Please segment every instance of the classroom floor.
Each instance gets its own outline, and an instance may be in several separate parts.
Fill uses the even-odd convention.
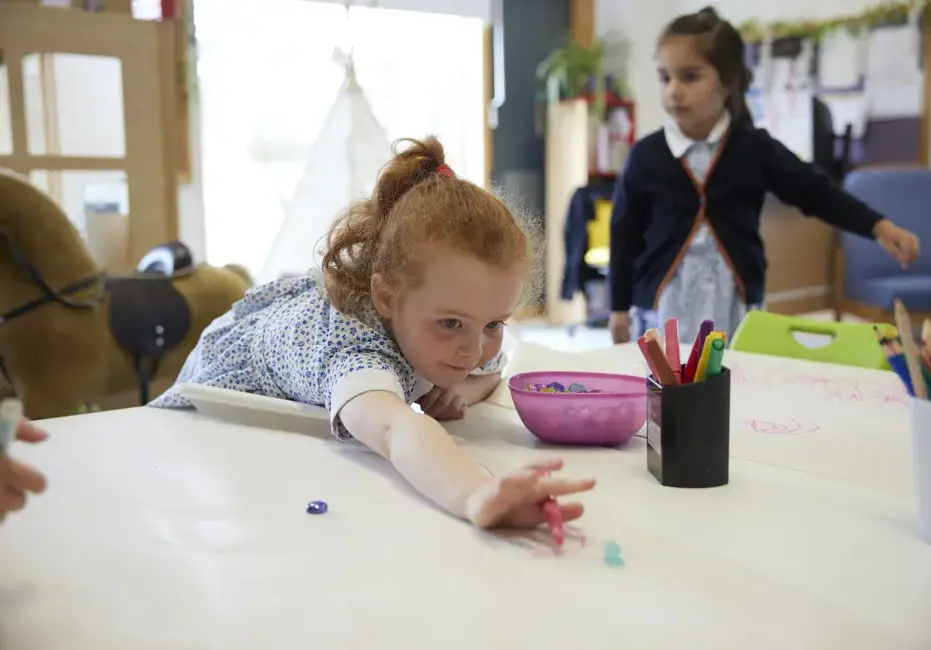
[[[612,346],[608,329],[596,329],[581,327],[575,329],[574,335],[570,336],[567,328],[549,325],[537,322],[528,321],[510,324],[510,333],[524,341],[540,344],[555,349],[566,351],[579,351],[609,347]],[[833,320],[833,312],[825,310],[806,314],[799,314],[799,316],[818,320]],[[804,344],[814,347],[824,344],[818,336],[812,334],[812,340],[807,343],[805,335],[799,335],[798,340]],[[843,321],[861,322],[863,320],[851,315],[845,315]]]

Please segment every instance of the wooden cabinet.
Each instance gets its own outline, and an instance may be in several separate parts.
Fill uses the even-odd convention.
[[[561,287],[565,262],[564,226],[569,201],[576,189],[587,184],[589,167],[589,113],[587,101],[567,101],[550,104],[547,110],[545,161],[545,307],[547,320],[552,324],[563,325],[577,324],[585,319],[585,305],[582,296],[578,294],[573,301],[561,301]]]

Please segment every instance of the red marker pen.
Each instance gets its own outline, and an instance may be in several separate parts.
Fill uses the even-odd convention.
[[[556,500],[552,497],[543,502],[542,508],[546,519],[548,528],[557,546],[562,547],[564,543],[564,533],[562,515]]]

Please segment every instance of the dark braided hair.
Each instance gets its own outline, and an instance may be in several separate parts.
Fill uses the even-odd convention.
[[[746,93],[752,81],[752,72],[746,65],[744,57],[745,44],[738,30],[729,22],[720,18],[716,11],[709,6],[697,12],[678,16],[666,27],[660,39],[660,44],[667,38],[675,36],[693,36],[699,39],[704,54],[709,63],[716,69],[724,85],[731,92],[726,103],[734,123],[752,125],[752,119],[745,98]]]

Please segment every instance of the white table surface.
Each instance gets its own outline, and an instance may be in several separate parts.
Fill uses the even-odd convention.
[[[495,648],[685,650],[713,649],[926,650],[931,647],[931,548],[915,536],[906,407],[893,376],[728,352],[727,365],[734,367],[731,482],[724,488],[697,490],[664,489],[647,472],[642,439],[620,450],[553,450],[538,446],[509,409],[488,404],[472,409],[467,420],[449,427],[481,462],[498,471],[555,452],[566,459],[569,472],[598,477],[599,487],[584,499],[589,511],[579,524],[587,543],[570,540],[561,558],[547,552],[546,537],[481,533],[429,507],[370,452],[325,439],[325,421],[305,436],[221,422],[196,414],[136,409],[47,421],[53,439],[38,447],[13,446],[16,454],[41,466],[50,477],[50,491],[0,527],[0,648],[7,650],[235,650],[490,649]],[[639,373],[642,362],[629,346],[570,356],[523,345],[514,363],[516,369],[558,365]],[[609,568],[602,561],[602,544],[610,538],[622,545],[626,566]],[[796,433],[758,433],[753,420],[787,423]],[[328,501],[329,514],[305,515],[305,503],[317,499]]]

